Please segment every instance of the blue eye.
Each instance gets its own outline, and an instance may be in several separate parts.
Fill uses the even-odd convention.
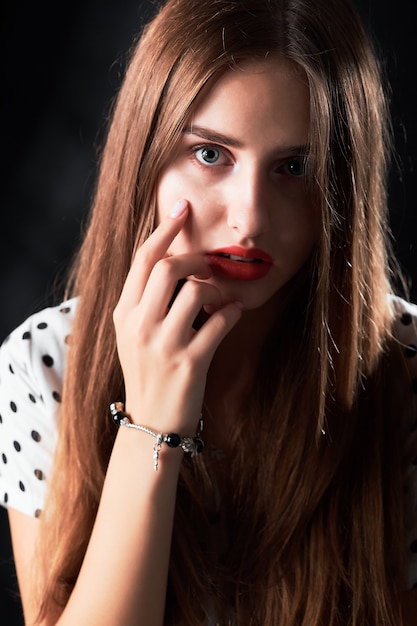
[[[220,150],[215,147],[211,146],[206,146],[195,150],[195,155],[198,161],[202,163],[207,165],[211,165],[216,164],[220,157]]]

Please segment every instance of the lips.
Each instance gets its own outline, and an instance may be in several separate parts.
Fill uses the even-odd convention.
[[[231,246],[214,250],[209,252],[205,255],[214,274],[220,277],[232,280],[249,281],[259,280],[265,276],[269,272],[273,265],[273,260],[267,253],[260,249],[254,248],[246,248],[238,246]]]

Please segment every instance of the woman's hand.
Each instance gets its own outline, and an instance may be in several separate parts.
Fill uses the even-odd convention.
[[[164,219],[136,254],[114,314],[118,352],[124,376],[126,393],[126,411],[134,422],[147,426],[159,432],[176,432],[183,436],[194,434],[201,411],[208,369],[215,352],[222,340],[240,318],[241,312],[236,303],[223,303],[217,287],[201,281],[211,276],[211,270],[202,255],[194,254],[167,256],[168,247],[184,225],[189,209],[187,201],[178,201],[170,216]],[[193,327],[193,322],[203,306],[215,311],[197,332]],[[196,279],[187,280],[169,309],[169,305],[179,280],[192,276]]]

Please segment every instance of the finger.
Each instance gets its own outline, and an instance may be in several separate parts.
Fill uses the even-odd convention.
[[[163,323],[163,328],[166,338],[167,344],[181,346],[189,342],[195,333],[193,323],[203,306],[209,304],[216,308],[216,310],[220,308],[222,304],[221,295],[218,289],[210,284],[191,279],[187,280],[173,304]]]
[[[174,206],[169,216],[162,220],[160,224],[144,243],[139,247],[136,253],[131,267],[126,279],[119,301],[118,308],[130,308],[136,305],[141,298],[150,275],[156,263],[163,258],[166,253],[168,248],[183,226],[188,215],[189,205],[186,200],[179,200]]]
[[[180,280],[192,275],[197,276],[203,279],[211,276],[212,272],[203,256],[196,254],[183,254],[169,257],[159,260],[156,264],[150,275],[146,286],[143,292],[141,300],[141,306],[153,320],[160,320],[164,319],[170,306],[173,304],[173,295]]]
[[[221,342],[241,318],[242,310],[240,303],[230,303],[213,313],[200,329],[194,336],[190,344],[190,348],[197,359],[206,359],[206,363],[210,364],[214,354]]]

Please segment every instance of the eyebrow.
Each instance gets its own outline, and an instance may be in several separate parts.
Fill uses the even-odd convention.
[[[191,134],[214,143],[218,143],[237,148],[243,148],[245,144],[237,139],[198,125],[184,127],[183,134]],[[293,145],[283,146],[276,150],[278,152],[287,155],[300,155],[307,156],[310,150],[308,144],[304,144],[300,145]]]
[[[197,125],[193,125],[185,128],[183,132],[186,134],[192,134],[204,139],[211,141],[215,143],[221,143],[232,147],[239,148],[243,147],[243,143],[236,139],[232,137],[223,134],[217,133],[209,129]]]

